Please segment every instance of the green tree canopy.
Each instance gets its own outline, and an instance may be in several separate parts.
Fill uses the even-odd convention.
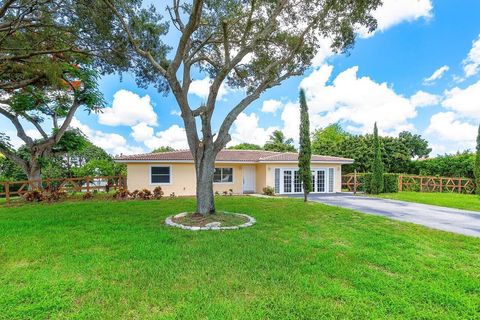
[[[228,149],[237,150],[263,150],[263,149],[260,145],[249,143],[240,143],[240,144],[229,147]]]
[[[315,153],[319,154],[328,155],[338,155],[342,152],[340,148],[342,143],[348,138],[353,136],[347,132],[343,129],[339,123],[334,123],[324,128],[315,130],[313,134],[312,145],[312,149]]]
[[[0,151],[7,157],[21,167],[30,179],[38,179],[45,159],[68,145],[72,146],[74,136],[69,133],[69,125],[76,111],[81,107],[90,112],[98,112],[104,105],[103,98],[97,87],[98,74],[129,69],[130,59],[124,37],[119,37],[111,33],[107,27],[111,22],[113,14],[106,14],[106,5],[100,1],[78,0],[19,1],[1,1],[0,9],[0,114],[11,122],[29,152],[27,157],[22,156],[11,145],[6,137],[0,140]],[[42,138],[34,139],[24,127],[25,124],[32,125]],[[63,146],[59,145],[66,134],[70,142]],[[99,21],[104,27],[100,27]]]
[[[351,165],[345,165],[342,170],[347,173],[352,172],[356,169],[359,172],[371,172],[373,160],[375,155],[373,151],[374,147],[374,138],[372,134],[362,135],[353,135],[343,130],[339,124],[333,124],[323,129],[317,130],[313,133],[312,146],[313,153],[316,154],[345,157],[354,159],[355,163]],[[414,159],[426,158],[431,150],[428,146],[428,142],[419,135],[415,135],[409,132],[401,132],[398,137],[379,136],[382,157],[386,172],[399,173],[415,173]]]
[[[270,136],[268,141],[265,144],[263,149],[268,151],[285,152],[296,152],[296,150],[294,146],[294,142],[292,138],[287,139],[283,133],[284,132],[278,131],[280,130],[275,130]]]
[[[175,149],[169,146],[163,146],[159,147],[153,150],[152,153],[159,153],[175,151]]]

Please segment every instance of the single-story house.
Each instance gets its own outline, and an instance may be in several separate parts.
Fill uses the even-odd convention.
[[[231,189],[236,194],[262,193],[263,188],[267,186],[273,187],[276,194],[288,194],[303,193],[298,174],[298,153],[276,152],[257,150],[221,150],[217,156],[216,160],[214,178],[214,191],[221,193]],[[195,170],[192,154],[188,149],[179,151],[120,156],[115,159],[116,162],[127,164],[127,185],[129,190],[142,189],[153,189],[157,186],[161,186],[166,195],[173,193],[177,195],[196,195]],[[342,164],[349,164],[354,163],[352,159],[328,156],[312,155],[311,163],[313,187],[313,193],[328,193],[341,192],[341,182]]]

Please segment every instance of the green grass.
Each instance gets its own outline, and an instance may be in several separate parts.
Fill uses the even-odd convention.
[[[480,239],[433,230],[423,227],[314,203],[305,203],[297,199],[265,199],[249,197],[219,197],[216,204],[219,210],[246,213],[256,217],[257,225],[237,231],[215,232],[193,232],[164,226],[163,221],[169,215],[194,209],[194,200],[188,198],[153,201],[133,201],[115,202],[99,201],[23,206],[0,209],[0,319],[314,319],[330,318],[353,319],[475,319],[480,317]]]
[[[432,193],[410,192],[398,192],[400,193],[379,194],[378,197],[390,199],[421,203],[468,210],[480,211],[480,197],[476,195],[472,195],[453,193]]]

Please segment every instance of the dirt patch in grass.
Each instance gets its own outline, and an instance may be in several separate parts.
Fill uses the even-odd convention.
[[[173,222],[187,226],[204,227],[208,224],[217,222],[222,227],[226,227],[237,226],[248,222],[249,220],[247,217],[233,213],[217,212],[217,213],[206,216],[196,213],[188,213],[187,215],[179,217],[172,217]]]

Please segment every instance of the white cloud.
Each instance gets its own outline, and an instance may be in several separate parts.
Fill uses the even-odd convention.
[[[316,126],[324,126],[330,123],[339,122],[348,122],[352,129],[360,133],[371,132],[374,122],[378,122],[379,128],[382,134],[394,134],[400,131],[414,128],[408,121],[417,116],[416,107],[410,100],[397,93],[386,83],[378,83],[368,77],[357,77],[358,67],[356,66],[348,69],[339,74],[330,85],[326,85],[333,71],[333,66],[324,65],[302,80],[300,86],[305,89],[311,115],[312,129]],[[289,136],[295,138],[296,134],[292,131],[299,132],[293,123],[293,107],[285,107],[282,117],[287,126],[293,128],[287,131]]]
[[[316,67],[320,66],[325,63],[327,59],[331,57],[335,54],[332,49],[331,47],[332,43],[332,40],[327,38],[321,37],[320,37],[317,43],[321,46],[320,47],[314,58],[312,60],[312,66]]]
[[[170,113],[170,115],[181,116],[181,111],[179,110],[171,110]]]
[[[104,125],[115,126],[121,125],[132,126],[143,122],[153,126],[157,125],[157,115],[153,109],[149,95],[142,97],[128,90],[120,90],[115,93],[113,102],[111,108],[105,108],[101,114],[99,114],[99,123]]]
[[[461,89],[457,87],[454,88],[445,92],[445,99],[441,104],[446,108],[455,111],[461,116],[473,118],[479,120],[480,118],[480,80],[464,89]]]
[[[382,32],[391,27],[399,24],[405,21],[410,22],[423,18],[429,20],[433,15],[433,6],[431,0],[383,0],[383,5],[378,8],[373,12],[373,16],[377,19],[378,26],[377,30]],[[367,33],[366,30],[360,30],[360,35],[363,37],[369,37],[373,35],[372,33]]]
[[[453,112],[440,112],[431,117],[429,126],[426,131],[427,134],[443,142],[444,146],[448,141],[455,142],[457,150],[468,149],[473,149],[475,146],[475,141],[477,134],[477,127],[467,122],[461,121],[458,115]]]
[[[132,127],[131,135],[135,140],[136,142],[143,143],[150,151],[157,148],[164,146],[169,146],[175,149],[184,149],[188,148],[188,146],[185,129],[180,127],[176,124],[171,126],[167,129],[163,131],[155,132],[153,127],[149,126],[145,123],[141,123]]]
[[[233,140],[228,145],[235,145],[241,143],[252,143],[260,145],[264,145],[273,131],[278,129],[278,127],[273,127],[263,128],[259,127],[259,120],[258,116],[254,112],[249,115],[242,112],[237,118],[234,123],[233,127],[234,127],[231,135]]]
[[[430,77],[424,79],[424,84],[429,85],[427,84],[431,84],[436,80],[441,79],[445,72],[446,72],[450,69],[449,68],[446,64],[435,71],[433,73]]]
[[[155,139],[148,144],[145,144],[152,149],[162,146],[169,146],[175,149],[188,149],[188,144],[185,129],[175,124],[163,131],[157,132],[155,135]]]
[[[131,134],[135,141],[139,142],[143,142],[147,140],[152,138],[154,134],[154,129],[146,124],[147,123],[141,123],[137,125],[132,127],[132,132]]]
[[[144,149],[140,147],[136,146],[129,145],[124,137],[118,134],[114,133],[106,133],[99,130],[95,130],[87,125],[83,124],[77,119],[73,118],[71,122],[70,127],[80,129],[87,137],[91,142],[100,147],[104,149],[108,152],[115,155],[122,154],[134,154],[143,153]]]
[[[287,138],[293,138],[297,143],[299,138],[300,114],[299,104],[294,102],[290,102],[285,105],[282,113],[281,118],[284,124],[282,131]],[[310,118],[312,128],[314,125],[314,120]]]
[[[480,71],[480,34],[478,38],[478,39],[474,41],[473,42],[472,47],[468,54],[466,59],[463,61],[465,76],[468,77],[475,75]]]
[[[209,77],[205,77],[204,79],[200,80],[196,80],[192,81],[190,85],[189,94],[193,94],[203,99],[207,99],[209,94],[210,88],[212,81]],[[223,83],[222,83],[219,89],[217,97],[217,100],[221,100],[228,92],[227,89]]]
[[[422,107],[438,105],[439,104],[441,99],[439,96],[425,92],[421,90],[420,90],[412,96],[410,97],[410,101],[413,106],[416,107]]]
[[[268,100],[265,100],[263,103],[261,111],[265,113],[271,113],[275,114],[277,110],[281,108],[282,106],[282,102],[278,100],[272,99]]]

